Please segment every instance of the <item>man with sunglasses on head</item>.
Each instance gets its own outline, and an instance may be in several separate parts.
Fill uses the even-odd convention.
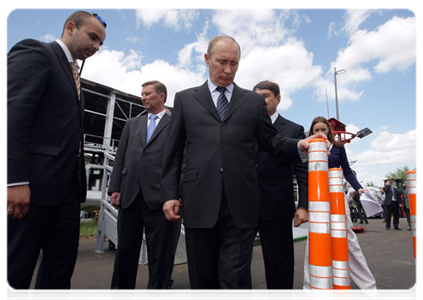
[[[86,184],[83,145],[83,123],[84,99],[80,86],[77,59],[84,60],[97,52],[106,38],[106,23],[97,15],[82,11],[76,11],[65,22],[61,38],[51,43],[45,43],[30,39],[19,42],[8,52],[8,183],[7,204],[8,226],[8,281],[11,287],[17,289],[28,289],[41,249],[42,259],[35,282],[35,289],[69,289],[78,251],[80,203],[86,200]]]

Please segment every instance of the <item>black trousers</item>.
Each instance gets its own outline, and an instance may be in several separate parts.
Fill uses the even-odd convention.
[[[388,230],[391,226],[391,216],[393,213],[393,222],[394,228],[398,228],[399,224],[399,206],[397,201],[392,201],[390,205],[386,205],[387,213],[385,221],[386,221],[386,228],[388,228]]]
[[[197,229],[185,228],[188,264],[190,285],[191,289],[252,289],[251,274],[251,263],[254,239],[256,232],[256,228],[238,228],[234,223],[230,214],[226,201],[223,197],[219,215],[216,225],[212,228],[203,228]]]
[[[294,266],[295,262],[293,241],[292,220],[288,221],[267,221],[259,217],[259,227],[258,227],[263,255],[267,288],[270,289],[293,289],[294,273]]]
[[[177,243],[179,238],[181,221],[171,222],[166,220],[162,209],[152,210],[144,202],[141,191],[131,205],[125,209],[119,209],[118,218],[118,244],[116,253],[111,287],[114,289],[135,289],[136,285],[136,279],[139,262],[139,258],[143,235],[143,231],[145,230],[149,274],[148,289],[168,289],[170,283]]]
[[[63,202],[58,206],[51,207],[30,204],[29,214],[23,220],[14,220],[8,217],[8,281],[11,287],[18,289],[28,289],[33,275],[40,252],[42,250],[42,260],[37,275],[35,286],[36,289],[69,289],[71,284],[71,279],[76,261],[79,242],[80,214],[80,209],[79,186],[75,175],[70,188]]]

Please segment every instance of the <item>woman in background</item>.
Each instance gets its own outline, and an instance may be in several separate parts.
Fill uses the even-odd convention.
[[[326,118],[320,116],[313,119],[309,132],[309,136],[313,135],[319,132],[324,133],[327,137],[331,144],[330,153],[331,154],[328,158],[328,168],[342,168],[344,177],[349,183],[360,195],[365,191],[357,180],[349,165],[345,149],[342,143],[336,141],[331,129],[330,125]],[[376,281],[369,268],[358,242],[356,235],[352,229],[353,225],[351,220],[350,211],[346,209],[348,233],[348,257],[349,255],[350,277],[359,289],[376,289]],[[308,258],[308,242],[307,240],[304,268],[304,289],[310,289],[309,283]],[[347,208],[349,203],[345,203],[346,207]]]

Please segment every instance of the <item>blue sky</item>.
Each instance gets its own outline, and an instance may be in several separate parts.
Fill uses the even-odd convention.
[[[203,56],[209,40],[220,33],[233,36],[241,46],[242,56],[235,82],[242,87],[251,89],[257,82],[266,79],[277,82],[281,86],[282,100],[278,110],[283,116],[302,125],[307,131],[313,118],[319,115],[328,116],[336,117],[333,68],[345,69],[346,73],[337,75],[340,120],[347,125],[347,131],[354,133],[368,126],[374,133],[363,139],[356,139],[346,147],[350,160],[358,161],[352,166],[357,172],[359,181],[365,184],[370,181],[379,186],[388,172],[404,166],[416,167],[416,20],[414,12],[409,9],[376,9],[372,10],[344,9],[232,9],[228,10],[214,9],[90,9],[85,10],[96,11],[107,23],[107,37],[101,51],[86,62],[82,77],[98,82],[135,95],[140,95],[141,84],[147,80],[158,79],[167,85],[169,94],[167,105],[173,106],[173,96],[177,91],[203,83],[208,78]],[[75,10],[53,9],[11,9],[7,17],[7,51],[17,42],[28,37],[50,42],[60,37],[62,26],[67,16]]]

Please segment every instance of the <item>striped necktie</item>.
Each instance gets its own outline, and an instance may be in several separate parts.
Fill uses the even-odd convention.
[[[78,67],[72,61],[70,64],[72,71],[73,76],[75,81],[76,86],[78,95],[78,99],[80,100],[80,78],[78,70]]]
[[[221,120],[223,120],[225,116],[226,111],[229,103],[228,104],[228,100],[225,95],[226,88],[224,87],[217,87],[216,90],[220,92],[220,94],[217,100],[217,111]]]

